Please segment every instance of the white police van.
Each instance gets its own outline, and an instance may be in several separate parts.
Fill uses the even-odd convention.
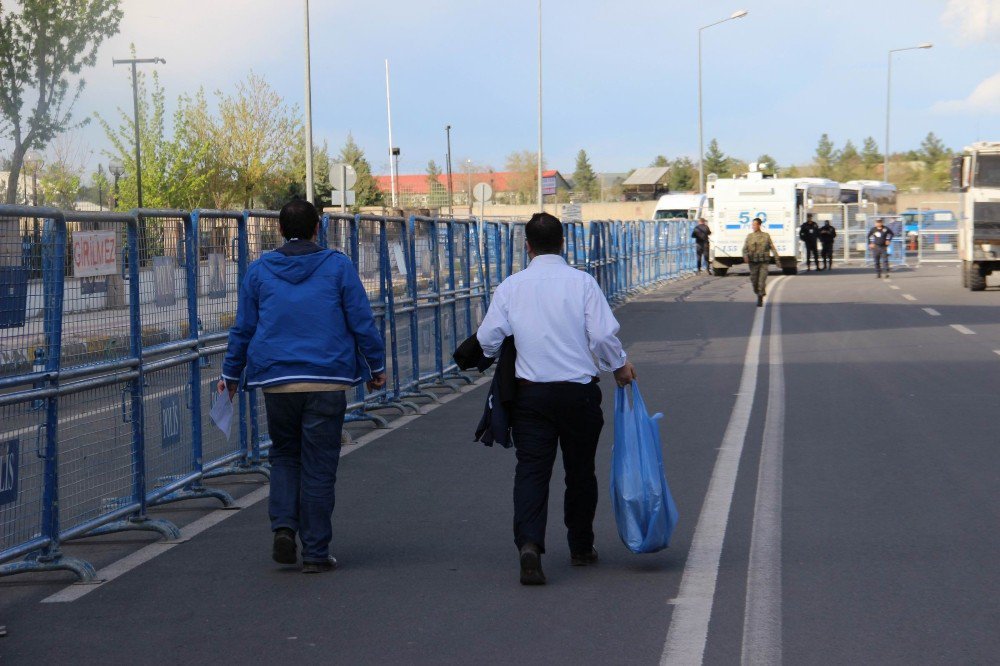
[[[725,275],[731,266],[743,263],[742,250],[746,237],[752,230],[751,223],[754,218],[762,219],[762,230],[770,233],[779,255],[778,264],[786,275],[796,274],[797,270],[798,229],[814,204],[838,203],[840,194],[840,185],[835,181],[817,178],[770,178],[759,171],[756,164],[750,164],[750,173],[740,177],[710,180],[708,184],[708,195],[711,200],[714,213],[710,222],[714,253],[713,269],[717,275]]]
[[[653,218],[654,220],[683,219],[696,220],[707,215],[706,196],[702,194],[668,194],[662,196],[658,199]]]

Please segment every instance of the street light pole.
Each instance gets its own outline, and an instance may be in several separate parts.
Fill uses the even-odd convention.
[[[312,119],[311,100],[311,75],[310,52],[309,2],[309,0],[305,0],[304,4],[305,60],[305,97],[306,137],[306,200],[310,203],[314,203],[314,178],[313,155]],[[347,197],[346,192],[342,195]]]
[[[699,145],[699,193],[703,194],[705,190],[704,161],[703,124],[702,83],[702,31],[713,26],[732,20],[744,17],[748,14],[748,10],[738,10],[727,18],[715,22],[699,28],[698,33],[698,123]]]
[[[886,125],[883,168],[883,181],[888,183],[889,175],[890,135],[891,82],[892,80],[892,54],[897,52],[921,49],[928,49],[933,47],[932,43],[928,42],[915,46],[889,50],[887,56],[887,91],[886,114]]]
[[[467,158],[466,163],[468,179],[467,195],[469,211],[469,216],[472,217],[473,213],[472,186],[472,160]]]
[[[453,190],[452,167],[450,135],[451,125],[446,125],[447,149],[447,153],[446,158],[448,199],[449,215],[454,216],[453,201]]]
[[[543,113],[542,80],[542,0],[538,0],[538,141],[537,174],[538,188],[537,192],[539,212],[544,212],[543,183]]]

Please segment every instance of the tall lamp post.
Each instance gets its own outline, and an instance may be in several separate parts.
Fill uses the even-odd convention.
[[[138,109],[137,82],[137,64],[166,64],[165,59],[156,57],[143,59],[134,58],[126,59],[113,59],[113,65],[131,65],[131,72],[134,114],[135,160],[136,161],[135,172],[137,192],[137,208],[143,208],[142,194],[140,132]],[[146,223],[144,217],[140,217],[139,234],[140,248],[146,248]]]
[[[703,120],[702,87],[702,32],[706,29],[728,21],[744,17],[748,14],[748,10],[738,10],[726,18],[704,26],[698,29],[698,122],[699,144],[699,193],[703,194],[705,190],[704,165]]]
[[[933,43],[928,42],[915,46],[888,50],[887,61],[888,61],[887,74],[887,92],[886,115],[886,126],[883,169],[883,181],[888,182],[889,178],[890,133],[891,81],[892,83],[892,55],[897,52],[922,49],[929,49],[933,47]]]
[[[543,116],[542,91],[542,0],[538,0],[538,115],[538,141],[537,174],[538,188],[537,192],[539,212],[544,212],[543,183],[543,124],[542,120]]]
[[[306,125],[305,129],[306,139],[306,200],[310,203],[314,203],[314,177],[313,154],[312,119],[311,96],[311,63],[310,50],[309,1],[305,0],[304,4],[305,20],[304,28],[305,38],[305,117]],[[342,195],[347,197],[346,192]]]
[[[451,125],[446,125],[447,149],[446,161],[447,177],[447,189],[448,199],[449,215],[454,216],[453,203],[453,190],[452,167],[450,135]]]

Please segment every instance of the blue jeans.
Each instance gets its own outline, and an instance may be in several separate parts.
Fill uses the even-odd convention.
[[[298,533],[301,544],[303,561],[325,561],[329,555],[329,545],[332,539],[332,514],[335,502],[335,485],[341,447],[341,439],[347,401],[343,391],[294,393],[264,393],[268,428],[272,444],[269,455],[271,467],[271,486],[269,502],[271,529],[288,528]]]

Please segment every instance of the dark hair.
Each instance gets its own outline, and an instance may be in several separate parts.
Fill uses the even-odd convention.
[[[295,239],[309,240],[316,234],[316,227],[319,221],[319,215],[313,204],[305,200],[297,199],[288,202],[281,209],[279,213],[279,223],[281,234],[286,240]]]
[[[756,217],[751,221],[762,225],[763,221],[760,217]]]
[[[563,241],[563,229],[560,220],[554,216],[547,213],[534,213],[525,227],[525,236],[535,254],[554,254],[561,252]]]

